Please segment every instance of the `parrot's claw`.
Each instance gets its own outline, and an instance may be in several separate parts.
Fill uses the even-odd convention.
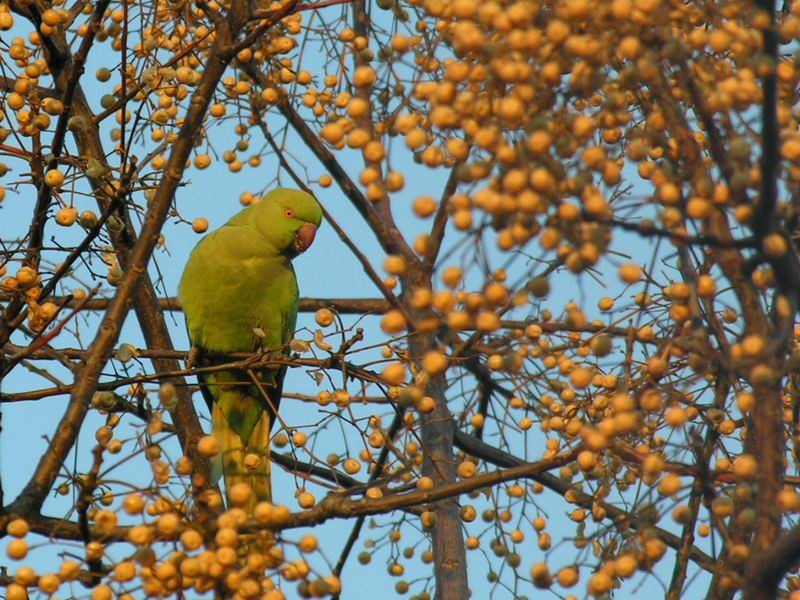
[[[284,361],[288,358],[287,354],[279,350],[273,351],[262,347],[256,350],[253,357],[248,362],[254,363],[271,362]]]
[[[267,354],[266,350],[262,346],[255,349],[253,354],[247,361],[248,364],[256,364],[262,362]]]
[[[280,362],[289,360],[291,358],[289,354],[280,350],[268,353],[268,359],[272,361]]]

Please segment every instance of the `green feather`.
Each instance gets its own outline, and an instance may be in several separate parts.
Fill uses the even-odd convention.
[[[305,249],[302,235],[310,226],[319,227],[321,220],[321,209],[313,197],[299,190],[277,189],[236,215],[222,227],[205,237],[196,247],[189,258],[179,285],[179,293],[192,346],[199,350],[201,364],[208,365],[230,362],[208,354],[229,352],[276,351],[286,347],[295,329],[299,297],[298,286],[291,259]],[[200,376],[204,396],[211,405],[213,435],[221,442],[222,454],[217,466],[225,480],[226,492],[238,482],[250,483],[255,493],[250,508],[258,501],[270,499],[269,433],[280,401],[285,368],[251,374],[241,370],[228,370]],[[252,470],[245,469],[244,457],[251,453],[261,457],[260,466]]]

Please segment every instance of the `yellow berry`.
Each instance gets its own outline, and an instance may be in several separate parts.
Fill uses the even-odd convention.
[[[364,87],[372,85],[376,79],[376,74],[373,68],[365,65],[366,66],[361,66],[356,69],[353,76],[353,83],[359,87]]]
[[[424,370],[431,374],[436,375],[442,373],[448,369],[448,359],[442,352],[435,350],[426,353],[423,358],[422,363]]]
[[[132,561],[122,561],[115,566],[114,571],[114,579],[120,582],[127,582],[132,580],[136,575],[136,564]]]
[[[77,221],[78,217],[78,211],[73,207],[64,207],[59,210],[56,214],[56,223],[62,226],[68,227],[72,225]]]
[[[220,452],[221,448],[219,441],[212,436],[207,435],[200,438],[197,444],[197,448],[200,454],[207,457],[211,457],[215,456]]]
[[[425,218],[429,217],[435,213],[437,208],[437,203],[431,196],[420,196],[415,199],[413,205],[413,210],[418,217]]]
[[[385,367],[382,372],[382,378],[388,385],[400,385],[405,381],[407,374],[406,367],[402,363],[394,362]]]
[[[243,506],[253,497],[253,491],[251,485],[241,482],[233,485],[228,491],[228,496],[231,503],[235,506]]]
[[[298,497],[298,503],[301,508],[308,509],[312,508],[316,503],[315,497],[312,493],[308,492],[302,492]]]
[[[325,327],[330,326],[334,321],[334,313],[330,310],[326,308],[322,308],[317,311],[315,315],[315,319],[318,325]]]
[[[610,591],[613,586],[613,581],[607,573],[603,571],[599,571],[592,576],[589,581],[588,588],[589,593],[598,596],[602,595]]]
[[[352,475],[357,474],[361,468],[361,464],[358,460],[350,458],[352,459],[347,459],[344,463],[344,469],[346,473]]]
[[[59,187],[64,183],[65,177],[64,173],[58,169],[51,169],[46,172],[44,178],[47,185],[51,187]]]
[[[581,389],[588,387],[592,379],[592,371],[589,369],[580,367],[575,369],[574,369],[570,375],[571,384],[576,388]]]
[[[7,554],[11,559],[15,560],[19,560],[24,559],[28,552],[28,545],[24,540],[20,539],[15,539],[10,541],[7,547]]]
[[[474,476],[476,472],[476,466],[474,462],[468,461],[464,461],[459,464],[457,470],[458,476],[464,479],[470,478]]]
[[[302,552],[313,552],[317,549],[318,545],[318,541],[315,535],[307,534],[302,537],[298,544],[298,546]]]
[[[72,581],[77,580],[80,575],[81,567],[80,563],[71,560],[67,560],[62,563],[59,569],[59,576],[62,581]]]
[[[552,576],[546,563],[536,563],[531,569],[531,576],[534,584],[537,588],[546,589],[552,585]]]
[[[405,273],[406,269],[406,260],[402,256],[396,255],[389,255],[384,261],[383,265],[386,272],[395,275],[401,275]]]
[[[25,587],[16,583],[13,583],[8,585],[6,589],[6,600],[28,600],[28,593]]]
[[[579,572],[577,568],[573,567],[566,567],[559,570],[556,576],[559,585],[566,588],[572,587],[579,581]]]
[[[402,312],[398,310],[389,310],[384,316],[381,321],[381,326],[384,332],[391,334],[398,334],[405,330],[406,324],[405,318]]]
[[[460,282],[462,277],[462,270],[458,267],[452,266],[445,269],[442,275],[442,280],[447,286],[451,288],[455,288]]]
[[[94,588],[92,592],[91,599],[94,600],[112,600],[114,595],[111,587],[105,584],[101,584]]]
[[[427,476],[423,476],[418,479],[417,484],[417,489],[421,491],[431,491],[434,487],[434,483],[433,479]]]
[[[642,269],[638,264],[632,263],[626,263],[619,268],[619,276],[622,281],[628,284],[632,284],[638,282],[642,277]]]
[[[756,457],[751,454],[743,454],[733,460],[733,472],[739,479],[750,480],[754,478],[758,471],[759,467],[759,463]]]
[[[141,514],[145,506],[145,499],[139,494],[135,493],[127,495],[123,502],[123,508],[127,514],[132,515]]]
[[[29,530],[29,525],[24,519],[18,518],[9,522],[6,528],[6,532],[10,535],[17,538],[23,538],[28,534]]]
[[[43,23],[51,27],[55,27],[61,23],[61,16],[58,10],[52,9],[48,9],[42,12],[41,17]]]
[[[207,219],[203,217],[197,217],[192,222],[192,228],[194,232],[199,234],[203,233],[207,231],[209,226],[209,223]]]

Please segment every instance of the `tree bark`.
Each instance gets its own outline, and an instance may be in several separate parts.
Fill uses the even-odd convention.
[[[435,586],[435,600],[464,600],[470,596],[466,564],[466,555],[458,499],[454,497],[433,503],[433,510],[436,517],[436,523],[432,531],[432,544]],[[445,375],[438,375],[431,378],[424,392],[435,400],[435,407],[430,413],[421,413],[419,421],[421,426],[420,434],[424,453],[423,474],[433,479],[436,487],[456,482],[457,472],[453,449],[453,443],[456,426],[447,404]],[[413,357],[417,359],[436,346],[434,334],[416,332],[409,337],[409,348]],[[409,315],[418,323],[425,315],[416,313],[408,306]],[[430,279],[426,282],[413,281],[413,286],[430,285]]]

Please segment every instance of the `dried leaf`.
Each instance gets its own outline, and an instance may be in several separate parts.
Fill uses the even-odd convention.
[[[290,341],[289,344],[290,349],[294,352],[302,353],[310,351],[310,342],[303,340],[295,338]]]
[[[116,358],[123,363],[127,363],[128,362],[135,357],[139,355],[137,348],[132,345],[127,343],[122,343],[116,351]]]
[[[332,351],[333,347],[328,343],[324,339],[324,335],[322,331],[318,329],[314,333],[314,343],[320,350],[327,351]]]

